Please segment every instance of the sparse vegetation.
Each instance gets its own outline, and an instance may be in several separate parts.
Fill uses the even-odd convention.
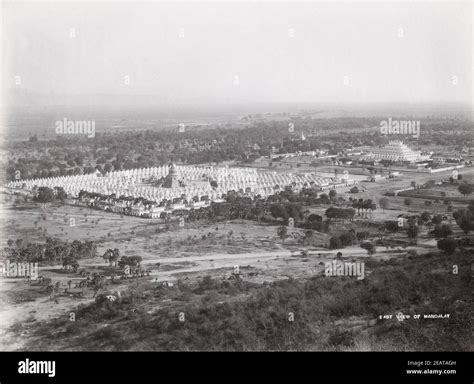
[[[360,338],[351,329],[351,319],[356,319],[368,333],[364,340],[371,350],[468,350],[472,344],[472,336],[469,332],[469,293],[465,288],[470,278],[469,258],[473,255],[461,254],[447,256],[432,254],[429,258],[382,261],[370,261],[366,266],[372,271],[371,278],[363,281],[314,277],[304,281],[291,279],[263,285],[250,284],[238,276],[230,280],[220,281],[207,276],[196,284],[178,283],[175,289],[156,288],[146,285],[128,292],[120,301],[111,302],[98,295],[95,303],[78,308],[76,330],[71,334],[69,321],[65,317],[35,326],[34,333],[40,340],[30,347],[36,349],[50,348],[52,329],[55,335],[54,345],[74,345],[68,340],[80,333],[82,342],[76,348],[87,350],[290,350],[340,350],[355,349]],[[392,313],[395,308],[407,313],[451,313],[450,319],[400,323],[390,321],[376,320],[380,314]],[[151,313],[147,310],[155,305],[155,300],[186,295],[185,301]],[[447,268],[453,264],[460,265],[460,274],[428,273],[440,267]],[[288,321],[288,312],[295,313],[295,322]],[[185,321],[179,322],[179,312],[185,313]],[[419,325],[436,324],[436,327]]]

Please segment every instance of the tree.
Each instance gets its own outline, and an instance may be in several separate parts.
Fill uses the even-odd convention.
[[[119,259],[119,251],[116,247],[114,250],[110,249],[107,250],[102,257],[107,263],[108,261],[110,266],[114,265],[116,266]]]
[[[64,201],[67,197],[67,195],[63,187],[55,187],[56,194],[56,198],[60,200],[60,201]]]
[[[320,231],[321,229],[323,218],[320,216],[316,214],[310,214],[307,219],[306,224],[306,228],[312,229]]]
[[[379,205],[382,207],[383,211],[388,208],[389,204],[389,199],[385,197],[382,197],[379,201]]]
[[[80,156],[77,156],[74,160],[78,166],[82,167],[84,164],[84,159],[82,155],[78,155]]]
[[[48,187],[40,187],[39,186],[37,195],[35,199],[35,200],[43,204],[54,201],[55,197],[53,189],[52,189]]]
[[[324,205],[325,204],[329,202],[329,198],[327,194],[324,193],[320,195],[320,198]]]
[[[92,279],[91,283],[94,293],[93,297],[95,297],[101,288],[102,289],[103,289],[106,282],[106,279],[104,275],[99,274],[95,274]]]
[[[423,223],[428,223],[426,222],[430,221],[431,217],[430,213],[426,211],[422,213],[420,217]]]
[[[118,263],[119,267],[123,268],[123,267],[127,266],[134,267],[140,267],[140,264],[142,260],[142,257],[140,256],[122,256],[122,257]]]
[[[357,186],[355,186],[350,189],[350,193],[355,193],[355,194],[359,192],[359,190]]]
[[[286,226],[279,226],[277,230],[277,234],[282,241],[283,243],[287,235],[288,231]]]
[[[333,200],[335,199],[337,195],[337,191],[334,189],[333,189],[329,191],[329,197],[332,201]]]
[[[337,236],[332,236],[330,239],[329,244],[329,248],[332,249],[337,249],[342,248],[342,243],[339,237]]]
[[[106,163],[104,166],[104,172],[108,172],[112,171],[112,167],[113,168],[111,164],[110,163]],[[86,172],[88,173],[92,173],[94,170],[94,168],[92,168],[92,172]]]
[[[370,234],[368,231],[360,231],[362,232],[357,232],[356,236],[359,241],[360,241],[364,240],[368,238]]]
[[[457,211],[453,213],[453,216],[460,228],[467,234],[472,230],[474,230],[474,210],[468,209],[469,210],[464,209]]]
[[[111,257],[109,259],[109,263],[112,263],[116,267],[119,260],[119,252],[118,248],[114,248]]]
[[[386,221],[384,224],[386,230],[393,233],[397,232],[400,228],[398,222],[399,221]]]
[[[109,262],[110,255],[112,254],[112,250],[111,249],[107,249],[103,255],[102,258],[105,260],[103,261]]]
[[[350,233],[348,232],[343,232],[339,237],[340,240],[343,246],[353,245],[353,239]]]
[[[407,235],[416,245],[418,235],[419,233],[419,227],[413,224],[412,224],[408,227],[407,231]]]
[[[424,203],[426,207],[428,207],[432,205],[432,201],[430,200],[425,200]]]
[[[458,220],[456,220],[457,223],[466,235],[467,234],[472,230],[474,229],[474,221],[472,215],[468,216],[469,215],[464,215]]]
[[[410,198],[405,198],[404,201],[404,205],[408,206],[409,207],[411,205],[412,201]]]
[[[71,256],[68,256],[64,258],[63,264],[63,268],[67,271],[71,269],[75,272],[76,272],[79,267],[79,263],[78,263],[77,259]]]
[[[432,223],[436,225],[441,223],[442,221],[442,216],[440,215],[436,215],[431,219]]]
[[[278,218],[282,217],[284,221],[287,221],[290,216],[285,206],[284,206],[280,204],[272,204],[270,207],[270,212],[273,217]]]
[[[452,235],[453,233],[450,226],[447,224],[442,224],[444,225],[437,224],[432,232],[432,233],[435,237],[436,238],[445,238]]]
[[[293,218],[295,221],[300,219],[303,216],[302,209],[301,205],[292,203],[292,204],[287,205],[287,208],[289,216]]]
[[[355,230],[353,228],[348,231],[350,232],[348,232],[351,237],[351,244],[355,243],[357,240],[357,238]]]
[[[457,241],[451,238],[443,238],[438,241],[437,244],[438,249],[442,250],[443,251],[448,254],[450,254],[454,253],[457,247]]]
[[[473,191],[473,189],[472,185],[468,184],[460,184],[458,187],[458,191],[465,196],[468,195],[470,195]]]
[[[364,242],[360,244],[360,247],[367,250],[368,254],[371,255],[375,253],[376,252],[376,248],[374,244],[370,242]]]
[[[354,216],[355,212],[352,208],[346,208],[348,209],[333,207],[332,206],[326,210],[325,214],[328,219],[341,219],[344,221],[347,219],[352,220]]]

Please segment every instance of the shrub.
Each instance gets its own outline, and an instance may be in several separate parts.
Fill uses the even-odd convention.
[[[338,236],[334,236],[330,238],[329,244],[329,248],[332,249],[337,249],[342,248],[342,243],[339,237]]]
[[[448,254],[450,254],[454,253],[457,247],[457,241],[453,239],[449,238],[444,238],[439,240],[437,244],[438,248]]]

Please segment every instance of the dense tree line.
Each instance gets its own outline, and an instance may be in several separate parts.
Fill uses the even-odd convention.
[[[244,128],[221,127],[215,128],[190,128],[180,133],[178,128],[171,130],[153,131],[149,130],[129,132],[98,133],[93,140],[77,136],[71,137],[59,136],[55,139],[47,140],[30,140],[11,143],[6,170],[8,180],[14,180],[19,170],[22,179],[74,175],[93,172],[97,169],[102,172],[157,166],[165,164],[171,161],[189,164],[214,163],[229,161],[251,162],[260,156],[264,156],[276,151],[280,153],[321,149],[336,152],[343,149],[361,145],[380,146],[386,143],[386,138],[376,131],[372,132],[359,129],[379,125],[380,118],[306,118],[292,117],[291,121],[295,126],[294,132],[289,132],[288,125],[290,121],[281,121],[251,122]],[[444,129],[443,124],[437,121],[430,121],[424,128],[426,133],[416,144],[459,145],[473,145],[469,130],[469,126],[465,121],[450,121],[450,126],[459,131],[459,135],[429,135],[430,130],[439,131]],[[301,131],[306,133],[306,141],[299,140]],[[407,137],[408,143],[412,138]]]
[[[33,190],[34,201],[36,201],[44,204],[47,203],[52,202],[56,200],[60,201],[64,201],[67,197],[67,195],[63,188],[64,187],[57,187],[51,188],[42,186],[36,189],[38,190]]]
[[[329,249],[338,249],[357,244],[359,241],[362,245],[366,241],[370,234],[368,231],[363,231],[357,232],[353,229],[348,230],[350,231],[345,231],[339,234],[332,236],[329,241]]]
[[[355,213],[354,209],[348,208],[330,207],[326,212],[327,220],[324,220],[320,215],[312,214],[303,207],[316,204],[330,204],[331,200],[327,194],[321,194],[318,198],[317,191],[311,188],[305,188],[297,193],[287,187],[285,190],[265,198],[258,196],[253,198],[233,192],[229,192],[224,203],[211,203],[211,206],[182,212],[187,216],[187,220],[193,221],[205,219],[214,221],[219,220],[228,220],[241,219],[278,224],[290,225],[290,219],[294,227],[309,229],[324,232],[328,231],[331,220],[352,220]]]
[[[91,241],[83,241],[75,240],[71,242],[61,241],[51,237],[47,237],[45,243],[30,243],[24,244],[20,238],[15,243],[12,239],[7,241],[8,246],[4,248],[3,256],[10,261],[19,262],[46,262],[51,264],[60,263],[67,268],[69,265],[77,268],[78,265],[75,261],[86,258],[92,258],[96,256],[97,246],[95,242]],[[66,261],[66,265],[62,264]]]

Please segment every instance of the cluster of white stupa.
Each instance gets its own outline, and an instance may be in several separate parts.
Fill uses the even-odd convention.
[[[187,166],[173,166],[172,174],[169,166],[154,167],[112,172],[102,175],[98,171],[94,174],[12,181],[7,184],[7,188],[31,191],[40,187],[62,187],[71,199],[77,198],[81,190],[108,196],[114,194],[117,199],[121,196],[146,199],[152,201],[157,205],[164,200],[169,201],[175,199],[182,200],[167,208],[181,209],[208,204],[212,201],[222,201],[223,197],[230,191],[238,192],[252,196],[260,195],[264,197],[275,193],[290,185],[295,192],[306,187],[314,187],[320,190],[334,186],[334,180],[330,178],[324,178],[311,173],[279,173],[272,171],[262,171],[252,168],[236,168],[186,165]],[[157,186],[155,182],[171,176],[176,179],[172,187]],[[182,203],[187,201],[189,205]]]

